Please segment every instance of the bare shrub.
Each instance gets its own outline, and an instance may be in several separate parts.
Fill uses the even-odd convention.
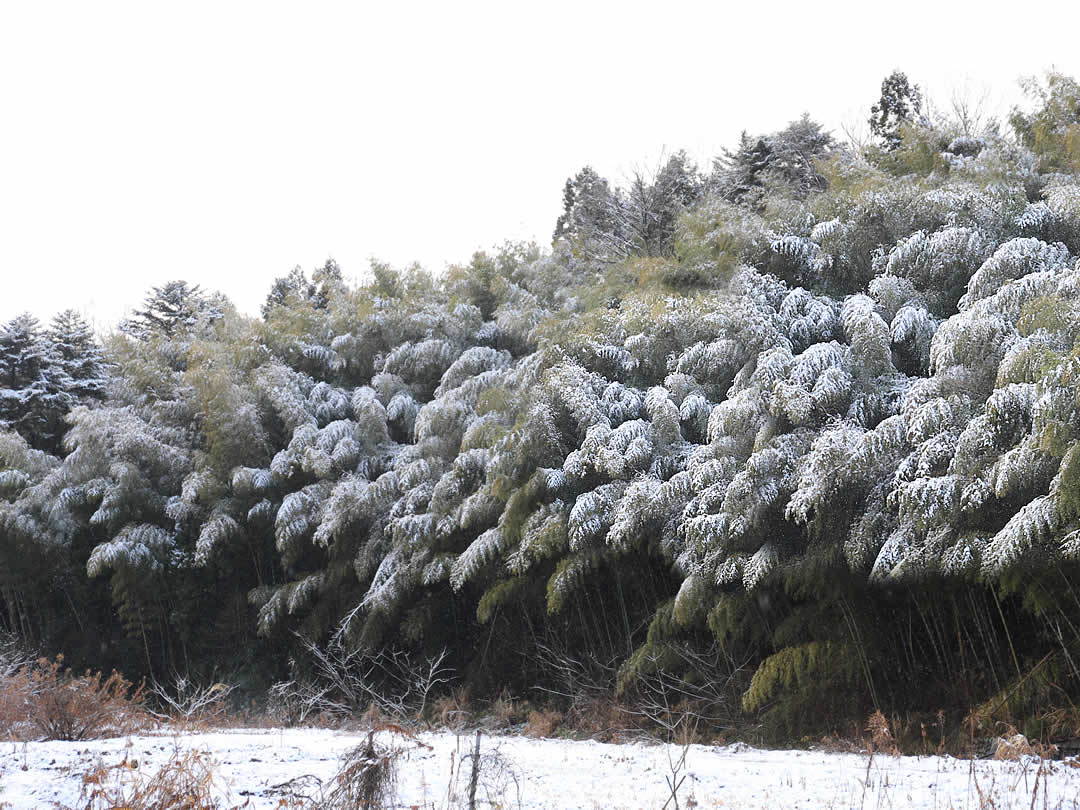
[[[549,685],[535,687],[537,691],[549,695],[566,708],[563,712],[548,708],[530,712],[525,733],[537,737],[552,736],[559,727],[569,726],[593,737],[605,741],[617,738],[633,724],[633,720],[615,698],[615,685],[618,669],[615,659],[605,661],[594,655],[575,656],[552,644],[538,644],[538,658],[542,668],[549,678]]]
[[[150,690],[150,695],[161,711],[153,713],[156,717],[191,728],[202,728],[221,724],[225,719],[227,712],[226,698],[235,690],[235,686],[219,682],[209,685],[200,685],[186,677],[176,674],[172,683],[168,685],[155,681]]]
[[[310,810],[352,810],[359,808],[374,810],[396,807],[397,775],[400,763],[417,747],[431,749],[428,745],[420,741],[414,733],[400,726],[388,725],[372,729],[364,742],[342,754],[336,775],[329,782],[323,783],[318,777],[309,774],[272,787],[267,791],[281,796],[277,806]]]
[[[36,655],[15,634],[7,633],[0,633],[0,681],[5,680],[28,668],[36,662]]]
[[[481,754],[477,768],[476,791],[473,795],[473,807],[486,806],[492,808],[521,807],[520,787],[521,781],[518,770],[514,763],[498,749],[492,749]]]
[[[79,810],[165,810],[170,807],[185,810],[221,810],[229,805],[214,798],[216,793],[222,792],[216,787],[213,765],[208,752],[194,750],[182,751],[178,748],[166,764],[148,777],[138,770],[138,763],[127,759],[115,765],[99,767],[83,776],[83,786],[78,806]]]
[[[466,725],[471,714],[469,694],[467,688],[463,686],[458,686],[449,693],[438,697],[434,700],[432,708],[433,719],[439,726],[458,731]]]
[[[503,754],[498,747],[487,748],[481,753],[481,736],[478,730],[475,739],[475,746],[463,752],[460,744],[467,738],[459,737],[459,749],[451,754],[450,774],[444,806],[448,810],[455,808],[466,808],[470,810],[483,806],[502,809],[521,806],[521,780],[519,770],[511,760]]]
[[[32,735],[33,729],[28,712],[31,690],[29,671],[35,661],[33,654],[23,646],[16,636],[4,633],[0,638],[0,727],[9,739],[24,739]]]
[[[737,661],[719,644],[714,642],[708,649],[698,650],[692,644],[670,641],[662,645],[658,653],[646,658],[638,668],[632,687],[624,690],[624,697],[628,705],[623,711],[659,731],[666,741],[683,742],[679,735],[696,734],[706,727],[718,731],[731,731],[744,724],[741,709],[741,694],[745,691],[748,668],[746,661]]]
[[[536,689],[566,701],[565,722],[593,738],[605,741],[616,740],[643,733],[672,741],[678,728],[710,729],[714,732],[733,729],[744,722],[740,707],[740,695],[745,689],[747,664],[735,660],[719,643],[700,651],[689,643],[670,641],[657,646],[657,651],[636,660],[633,667],[620,670],[616,659],[605,661],[591,655],[573,655],[553,644],[538,644],[538,658],[551,683]],[[679,672],[690,673],[681,678]]]
[[[77,675],[63,667],[63,655],[58,655],[55,660],[40,659],[35,667],[21,671],[26,679],[17,686],[23,697],[27,720],[48,740],[78,741],[128,733],[146,722],[146,715],[143,707],[145,692],[144,685],[135,686],[114,670],[107,678],[100,672]]]
[[[888,722],[882,712],[878,710],[869,716],[865,730],[870,736],[871,751],[896,755],[900,755]]]
[[[368,734],[367,740],[344,754],[332,787],[324,801],[320,803],[320,810],[352,810],[356,808],[388,808],[393,807],[396,789],[397,760],[400,752],[389,746],[376,744],[373,731]]]
[[[618,668],[616,659],[602,660],[596,655],[579,656],[571,654],[554,643],[536,643],[536,655],[539,667],[546,674],[549,685],[537,686],[537,690],[572,702],[579,699],[584,700],[593,697],[610,695],[614,689]]]
[[[312,717],[339,720],[367,713],[380,722],[411,723],[424,715],[435,692],[452,681],[452,670],[446,663],[446,651],[423,661],[416,661],[402,650],[382,650],[375,652],[348,650],[338,637],[324,647],[304,639],[304,647],[313,668],[313,676],[296,678],[276,684],[271,688],[271,698],[278,713],[288,720],[301,723]]]

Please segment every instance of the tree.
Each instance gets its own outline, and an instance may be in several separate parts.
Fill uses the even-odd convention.
[[[901,145],[901,129],[903,125],[915,122],[919,116],[922,102],[922,95],[919,87],[910,83],[906,74],[897,69],[882,81],[880,98],[871,108],[869,123],[872,134],[879,138],[886,149],[892,151]]]
[[[293,301],[310,301],[315,297],[316,291],[315,285],[307,279],[306,275],[298,264],[285,276],[276,278],[260,310],[264,320],[268,319],[273,309],[280,306],[287,306]]]
[[[1044,170],[1057,170],[1074,171],[1080,168],[1080,84],[1073,78],[1054,71],[1048,71],[1044,85],[1033,77],[1021,82],[1026,95],[1038,104],[1030,113],[1014,107],[1009,120],[1020,142],[1037,155]]]
[[[585,669],[621,688],[710,682],[704,651],[720,649],[748,688],[742,702],[768,730],[774,710],[802,706],[791,727],[800,736],[827,711],[968,714],[972,705],[1015,707],[1032,693],[1067,699],[1027,716],[1071,718],[1080,693],[1075,585],[1080,577],[1080,229],[1080,177],[1056,157],[1040,182],[1033,151],[989,134],[959,139],[918,123],[917,88],[895,80],[874,115],[903,136],[899,150],[873,149],[879,165],[844,158],[828,133],[806,116],[769,135],[749,136],[716,164],[707,194],[684,152],[616,187],[587,167],[568,181],[551,252],[511,245],[435,276],[374,264],[369,283],[349,285],[334,262],[279,278],[258,322],[180,282],[153,291],[125,334],[107,342],[109,384],[88,328],[64,313],[45,336],[28,315],[0,330],[0,397],[26,425],[10,424],[40,444],[52,429],[35,422],[52,390],[58,418],[74,397],[65,459],[33,449],[18,433],[0,430],[0,619],[58,644],[112,645],[110,655],[158,670],[184,660],[228,669],[248,663],[258,631],[271,661],[283,662],[295,630],[316,643],[451,650],[474,689],[545,687]],[[1064,148],[1078,116],[1067,80],[1055,78],[1044,107],[1028,115],[1034,147]],[[1047,672],[1056,689],[1024,689]],[[1032,679],[1021,661],[1046,661]],[[680,293],[672,267],[695,288]]]
[[[623,199],[618,218],[624,223],[624,231],[629,236],[635,254],[646,256],[670,255],[673,249],[676,225],[680,215],[699,198],[703,184],[696,168],[683,150],[678,150],[651,176],[640,171],[636,173]]]
[[[193,329],[201,319],[212,321],[222,317],[222,301],[216,296],[208,296],[199,285],[192,285],[182,280],[175,280],[153,288],[144,300],[142,308],[135,310],[132,316],[121,324],[122,331],[141,340],[146,340],[155,335],[170,336]]]
[[[56,364],[70,382],[68,389],[79,405],[104,398],[107,381],[106,364],[103,352],[94,335],[92,329],[75,310],[67,310],[56,315],[51,322],[47,335],[54,348]]]
[[[63,430],[62,419],[75,401],[71,388],[72,382],[58,361],[55,351],[34,317],[24,313],[4,325],[0,332],[0,398],[0,427],[18,432],[36,449],[45,449],[54,453],[58,451]]]
[[[565,183],[563,198],[563,212],[558,218],[553,238],[557,242],[564,239],[588,259],[611,262],[634,256],[656,256],[671,255],[674,244],[675,226],[679,216],[700,197],[703,184],[697,170],[684,151],[680,149],[652,173],[636,171],[627,189],[613,188],[589,166]]]
[[[587,165],[573,177],[567,180],[563,192],[563,211],[557,220],[553,237],[555,241],[565,240],[571,244],[587,258],[605,261],[610,261],[625,257],[629,252],[628,239],[621,226],[619,211],[621,205],[617,192],[613,192],[607,180]]]
[[[726,199],[737,202],[744,199],[753,192],[763,188],[765,173],[769,166],[771,151],[766,136],[751,136],[744,130],[740,136],[739,146],[733,151],[724,150],[723,156],[715,160],[712,184]]]
[[[725,149],[723,155],[714,161],[713,174],[709,182],[710,187],[724,198],[733,202],[749,202],[756,205],[767,184],[774,183],[789,190],[799,198],[804,198],[811,192],[824,190],[827,183],[814,164],[833,153],[837,148],[834,138],[805,113],[800,119],[792,122],[783,130],[767,135],[752,136],[743,131],[738,147],[733,151]]]
[[[766,171],[802,198],[815,191],[823,191],[827,184],[815,165],[816,161],[827,158],[837,150],[837,144],[830,133],[804,113],[802,117],[792,122],[784,129],[769,137],[770,154]]]

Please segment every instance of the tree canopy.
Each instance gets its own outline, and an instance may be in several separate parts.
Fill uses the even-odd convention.
[[[25,315],[0,329],[0,624],[53,646],[102,657],[77,641],[92,627],[111,656],[155,673],[177,668],[246,667],[252,681],[302,660],[300,638],[358,648],[445,649],[479,689],[528,688],[559,677],[538,650],[614,665],[611,688],[632,692],[656,677],[695,683],[727,661],[743,707],[789,729],[809,727],[827,713],[879,708],[968,712],[1032,674],[1024,664],[1050,656],[1062,690],[1080,697],[1080,622],[1073,587],[1080,557],[1080,171],[1073,156],[1075,81],[1051,73],[1029,110],[1012,115],[1015,137],[954,120],[921,118],[919,89],[894,72],[873,111],[878,147],[844,146],[806,115],[773,135],[746,136],[703,177],[682,151],[621,187],[587,167],[567,181],[551,248],[517,244],[478,254],[441,276],[374,263],[368,281],[349,283],[331,259],[309,279],[300,268],[275,281],[258,320],[183,280],[156,287],[121,331],[99,344],[77,315],[62,313],[47,332]],[[1046,694],[1025,693],[1008,704],[1015,720],[1046,710]]]

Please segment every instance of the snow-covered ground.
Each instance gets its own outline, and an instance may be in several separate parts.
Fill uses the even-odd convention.
[[[674,746],[527,739],[523,737],[484,736],[480,742],[483,767],[477,806],[512,808],[662,808],[671,795],[667,780],[685,778],[678,791],[680,808],[1030,808],[1080,808],[1080,767],[1067,761],[1041,764],[1030,758],[1013,762],[969,761],[943,757],[895,757],[801,751],[764,751],[740,745],[721,747],[689,746],[683,768],[677,766],[684,749]],[[342,754],[365,740],[365,735],[313,729],[233,730],[186,734],[162,734],[89,742],[4,743],[0,755],[0,803],[15,808],[75,807],[84,788],[83,774],[127,761],[128,768],[112,770],[110,778],[145,779],[178,754],[197,749],[213,762],[217,788],[229,806],[240,805],[255,809],[280,807],[288,789],[313,791],[332,780]],[[435,731],[412,739],[384,732],[378,739],[401,747],[397,783],[401,808],[440,808],[463,806],[469,763],[466,759],[475,737]]]

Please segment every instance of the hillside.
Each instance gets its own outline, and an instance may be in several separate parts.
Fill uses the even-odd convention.
[[[381,653],[414,663],[444,651],[452,683],[483,702],[505,692],[585,717],[601,699],[624,701],[652,720],[691,711],[716,731],[767,740],[859,731],[871,711],[882,710],[905,740],[969,733],[962,721],[1052,738],[1080,736],[1080,388],[1080,85],[1051,72],[1006,125],[931,113],[901,73],[884,82],[869,145],[842,144],[806,115],[778,133],[747,136],[703,173],[681,152],[620,188],[587,167],[567,181],[551,248],[511,243],[434,277],[417,266],[398,270],[376,263],[363,283],[348,283],[335,262],[276,280],[259,319],[239,314],[225,298],[180,281],[150,291],[143,308],[99,344],[75,315],[62,314],[47,331],[28,315],[6,324],[0,342],[0,627],[81,667],[166,678],[178,671],[205,682],[227,677],[257,697],[277,680],[310,685]],[[393,692],[397,670],[384,670],[379,686]],[[416,205],[416,228],[437,214]]]

